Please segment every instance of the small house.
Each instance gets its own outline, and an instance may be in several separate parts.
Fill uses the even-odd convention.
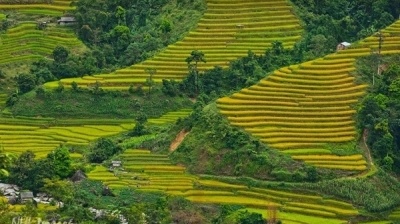
[[[83,171],[79,170],[77,171],[76,171],[74,175],[70,178],[72,182],[79,182],[86,179],[87,177],[85,173]]]
[[[338,44],[336,49],[337,51],[347,49],[350,45],[351,47],[351,43],[345,42],[340,43]]]
[[[113,160],[111,163],[112,167],[110,168],[114,169],[119,168],[122,166],[122,162],[118,160],[113,161],[115,160]]]
[[[65,26],[69,25],[73,25],[77,22],[76,21],[74,17],[61,17],[58,21],[57,19],[57,23],[60,25]]]
[[[22,191],[24,192],[20,192],[20,199],[21,203],[25,203],[24,202],[33,200],[34,196],[33,197],[33,192],[29,191]]]
[[[236,27],[238,29],[243,29],[244,27],[244,25],[242,24],[237,24]]]

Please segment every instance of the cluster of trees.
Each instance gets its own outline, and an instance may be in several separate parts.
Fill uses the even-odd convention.
[[[116,154],[121,152],[122,148],[117,144],[110,139],[106,138],[100,138],[100,139],[96,141],[94,145],[91,147],[89,152],[88,157],[89,162],[96,163],[101,163],[106,160],[109,159]]]
[[[195,50],[190,54],[186,60],[189,68],[189,75],[180,83],[173,80],[163,80],[162,90],[165,94],[170,96],[183,95],[187,95],[193,97],[203,94],[213,99],[239,90],[246,87],[253,85],[263,78],[270,72],[278,68],[301,62],[303,59],[303,53],[296,47],[292,49],[284,48],[281,42],[276,41],[272,45],[272,47],[266,50],[265,54],[257,55],[250,51],[247,56],[231,62],[228,69],[224,69],[219,67],[199,73],[197,66],[198,63],[206,63],[208,57],[200,51]]]
[[[64,78],[68,78],[82,76],[88,74],[92,74],[99,71],[96,64],[94,60],[90,60],[86,57],[90,57],[89,52],[79,56],[70,54],[69,50],[63,46],[58,46],[52,51],[52,56],[54,60],[42,59],[32,63],[29,73],[18,74],[15,78],[19,91],[19,93],[23,94],[35,89],[36,86],[40,86],[46,82],[57,80]],[[13,105],[11,102],[9,106]]]
[[[28,189],[34,192],[38,192],[44,186],[46,178],[52,180],[59,179],[64,179],[70,176],[73,172],[72,163],[69,153],[68,148],[61,146],[52,152],[47,155],[47,157],[40,159],[35,159],[35,154],[31,151],[27,151],[21,154],[13,163],[9,168],[9,175],[6,180],[11,183],[15,184],[19,186],[23,189]]]
[[[304,23],[305,28],[307,32],[303,40],[300,44],[302,49],[308,52],[308,57],[321,56],[334,50],[337,44],[344,41],[351,42],[367,37],[378,31],[382,28],[390,24],[399,17],[400,11],[399,6],[400,0],[357,0],[352,1],[342,0],[333,1],[325,0],[291,0],[297,7],[296,13],[300,16]],[[318,50],[310,50],[317,45],[320,46]]]
[[[388,57],[381,59],[381,65],[387,68],[380,75],[376,74],[377,68],[377,54],[358,60],[358,73],[364,75],[364,80],[370,82],[370,87],[369,92],[360,104],[357,119],[358,125],[361,130],[367,130],[367,143],[371,149],[374,157],[382,167],[389,171],[394,171],[400,174],[400,66],[396,63],[400,60],[399,56]],[[374,84],[372,82],[374,78]]]
[[[92,58],[96,59],[98,68],[111,68],[115,66],[127,66],[141,61],[151,56],[159,49],[179,40],[182,34],[189,29],[188,25],[195,23],[197,21],[190,21],[181,27],[174,26],[174,22],[177,22],[189,16],[184,12],[203,10],[199,1],[189,0],[181,0],[176,2],[175,11],[163,11],[165,6],[172,3],[166,0],[148,0],[144,1],[140,0],[129,1],[123,0],[110,1],[94,0],[83,0],[76,2],[76,8],[74,15],[77,21],[76,31],[80,39],[84,41],[93,51]]]
[[[324,173],[317,172],[316,167],[306,166],[299,162],[294,161],[289,156],[270,149],[264,144],[239,128],[231,126],[228,120],[218,113],[215,103],[206,105],[205,99],[200,95],[197,100],[194,110],[188,118],[178,120],[176,124],[160,130],[154,130],[157,134],[157,138],[143,141],[139,147],[151,148],[154,151],[165,151],[172,141],[176,138],[177,134],[183,130],[188,134],[178,147],[169,157],[177,164],[184,164],[190,173],[217,175],[239,177],[249,177],[264,180],[275,180],[292,182],[301,181],[307,181],[314,182],[326,177]]]

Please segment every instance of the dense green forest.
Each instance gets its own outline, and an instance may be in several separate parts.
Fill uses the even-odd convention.
[[[388,171],[392,171],[398,174],[400,171],[400,116],[399,112],[400,106],[399,96],[400,92],[399,79],[400,69],[397,64],[399,60],[398,56],[379,58],[382,67],[381,74],[375,74],[378,68],[376,63],[379,56],[375,55],[370,57],[364,58],[358,62],[359,70],[362,75],[363,80],[370,83],[370,87],[368,95],[364,98],[360,105],[357,119],[359,128],[364,129],[367,136],[367,142],[372,150],[374,156],[379,164]]]

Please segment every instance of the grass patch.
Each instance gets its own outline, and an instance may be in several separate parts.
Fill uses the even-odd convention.
[[[303,214],[278,211],[278,219],[283,221],[283,223],[288,224],[305,224],[303,223],[312,224],[342,224],[346,222],[347,221],[333,218],[328,218],[320,217],[312,215],[307,215]],[[268,218],[267,210],[263,209],[246,208],[249,212],[253,212],[257,213],[262,214],[264,218]]]
[[[168,112],[179,110],[193,104],[189,99],[178,97],[173,98],[165,96],[159,91],[155,92],[149,97],[132,95],[125,93],[109,93],[101,95],[94,95],[88,92],[84,91],[78,93],[71,91],[65,91],[61,93],[48,93],[45,97],[41,98],[36,97],[35,94],[27,94],[23,95],[18,103],[11,108],[12,113],[15,115],[30,116],[35,117],[40,116],[45,117],[74,118],[78,117],[83,118],[107,118],[111,117],[116,118],[134,118],[139,110],[144,112],[150,118],[160,117]],[[25,108],[31,108],[27,111]]]

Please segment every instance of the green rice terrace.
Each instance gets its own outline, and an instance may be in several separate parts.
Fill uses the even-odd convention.
[[[27,14],[41,15],[50,16],[60,16],[64,13],[70,10],[74,10],[74,7],[70,6],[72,1],[70,0],[53,0],[51,1],[32,1],[32,3],[28,1],[26,3],[22,1],[18,2],[12,1],[0,1],[0,10],[17,10],[22,13]]]
[[[63,27],[49,26],[44,30],[37,30],[37,23],[31,22],[25,22],[7,30],[6,34],[0,34],[0,65],[12,63],[22,63],[36,60],[45,57],[49,57],[56,46],[61,44],[64,45],[73,51],[81,51],[84,46],[81,41],[78,40],[75,35],[70,29]]]
[[[207,7],[202,17],[183,39],[162,49],[151,58],[124,68],[116,62],[121,58],[108,58],[107,53],[121,47],[122,38],[100,50],[77,37],[82,30],[50,24],[39,30],[37,18],[54,18],[70,14],[77,6],[69,0],[26,0],[16,1],[0,0],[0,21],[7,20],[9,12],[24,18],[0,34],[0,68],[7,67],[8,74],[15,65],[25,66],[40,59],[54,57],[54,49],[62,45],[69,50],[64,58],[46,66],[67,66],[68,53],[81,54],[91,49],[104,61],[115,61],[115,67],[105,69],[96,61],[102,74],[74,76],[44,83],[35,76],[30,80],[19,80],[17,75],[8,88],[20,87],[11,94],[0,93],[0,148],[0,182],[21,185],[22,190],[45,191],[56,200],[47,205],[8,205],[0,190],[0,224],[17,216],[54,218],[58,221],[75,220],[79,223],[202,223],[330,224],[359,223],[369,224],[400,223],[400,185],[398,174],[400,157],[396,153],[400,138],[395,134],[399,129],[400,68],[397,64],[400,53],[400,20],[352,44],[347,48],[324,56],[304,57],[299,64],[279,63],[296,54],[273,55],[274,59],[262,57],[278,42],[282,43],[281,52],[301,51],[304,38],[308,31],[298,1],[274,0],[205,0]],[[254,53],[252,60],[242,62],[241,67],[260,68],[263,79],[245,81],[247,88],[236,85],[226,92],[219,92],[216,86],[209,92],[198,92],[198,76],[218,67],[228,72],[232,64],[252,55],[249,51]],[[129,30],[126,20],[127,12],[139,15],[139,22],[146,25],[152,12],[135,11],[135,7],[125,9],[123,1],[116,1],[110,13],[98,13],[99,17],[117,21],[114,30],[101,36],[89,27],[85,28],[90,38],[108,38],[118,32]],[[188,56],[195,50],[203,52],[207,62],[196,64],[192,81],[188,73]],[[365,74],[375,74],[377,66],[359,63],[368,59],[377,61],[380,73],[371,83],[365,79]],[[25,101],[32,103],[22,109],[36,111],[28,116],[15,113],[15,105]],[[87,117],[85,102],[103,106],[102,111]],[[88,207],[106,210],[104,217],[94,218]],[[75,182],[76,171],[84,171],[88,180]],[[81,108],[82,113],[65,111],[61,104]],[[59,116],[45,117],[50,113],[40,113],[40,109],[59,111]],[[194,146],[193,132],[207,144]],[[266,168],[247,175],[246,166]],[[51,75],[49,68],[36,64],[38,70]],[[165,18],[155,29],[171,26]],[[45,106],[49,99],[60,102],[55,107]],[[252,64],[270,60],[268,68]],[[209,165],[217,164],[227,170],[217,171]],[[127,116],[120,116],[126,104],[130,111]],[[145,9],[151,1],[136,2]],[[20,86],[33,85],[30,90],[22,92]],[[194,95],[185,95],[184,88],[189,88]],[[55,207],[55,201],[62,201],[64,206]],[[101,191],[96,192],[96,183],[101,185]],[[220,121],[215,121],[212,113],[217,114]],[[55,74],[49,80],[61,78]],[[193,168],[198,161],[202,167]],[[125,53],[136,50],[128,47]],[[129,221],[123,222],[120,214]],[[176,1],[177,6],[186,1]],[[324,40],[319,37],[313,43]],[[149,79],[150,70],[155,72]],[[137,37],[130,42],[141,40]]]
[[[56,0],[54,1],[32,1],[22,2],[8,1],[0,2],[0,20],[6,19],[6,15],[11,14],[19,16],[28,16],[27,21],[18,20],[17,24],[11,28],[7,29],[5,33],[0,33],[0,66],[6,66],[10,64],[22,64],[50,56],[55,47],[59,45],[63,45],[72,51],[77,53],[85,51],[86,48],[80,40],[79,40],[71,29],[67,27],[57,26],[57,22],[50,22],[51,18],[64,15],[75,8],[70,6],[72,1],[68,0]],[[38,24],[46,22],[45,29],[39,29]],[[29,18],[35,18],[35,21],[30,20]]]

